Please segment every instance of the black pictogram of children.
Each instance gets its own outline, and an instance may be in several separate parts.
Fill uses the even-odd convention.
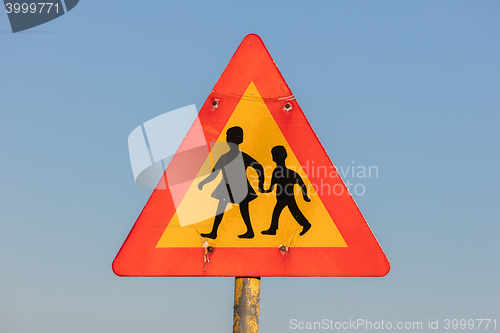
[[[264,183],[264,170],[261,164],[247,154],[240,151],[239,145],[243,142],[243,131],[241,127],[230,127],[226,133],[226,141],[230,147],[230,151],[220,157],[216,163],[210,175],[200,182],[198,186],[200,191],[205,184],[214,180],[222,170],[223,179],[211,195],[219,201],[211,233],[201,233],[202,237],[216,239],[218,228],[222,221],[227,204],[231,203],[235,203],[239,204],[240,212],[247,229],[245,233],[237,237],[242,238],[253,238],[254,234],[249,215],[249,202],[257,198],[257,195],[250,183],[246,179],[247,187],[247,193],[243,200],[235,202],[233,194],[235,190],[234,186],[230,186],[227,175],[228,171],[226,169],[229,164],[237,158],[243,158],[244,169],[250,167],[256,170],[259,180],[259,191],[262,193],[271,193],[276,186],[276,194],[277,202],[272,215],[271,224],[268,230],[260,232],[265,235],[276,235],[280,215],[285,207],[288,207],[292,215],[295,219],[303,228],[299,235],[304,235],[312,226],[302,213],[298,207],[294,195],[294,185],[299,185],[302,191],[303,197],[306,202],[310,202],[307,192],[307,188],[302,179],[295,171],[286,168],[285,161],[287,154],[285,147],[281,146],[274,147],[271,152],[276,167],[273,171],[270,188],[266,191],[263,187]],[[241,176],[246,178],[246,172]]]
[[[285,207],[288,207],[292,215],[303,229],[300,233],[301,236],[305,234],[312,226],[302,213],[298,207],[294,195],[294,187],[297,183],[301,187],[303,198],[306,202],[310,202],[310,199],[307,195],[307,188],[299,174],[285,167],[285,161],[287,154],[285,147],[281,146],[275,146],[271,151],[276,167],[273,171],[271,184],[269,189],[262,192],[267,193],[272,192],[274,187],[276,186],[276,194],[277,202],[273,212],[271,224],[268,230],[262,231],[262,234],[269,235],[276,235],[276,231],[278,230],[278,223],[279,217]]]
[[[254,238],[254,232],[250,221],[249,210],[249,202],[257,198],[257,195],[248,181],[246,179],[247,189],[245,198],[239,202],[235,202],[233,193],[241,189],[231,188],[230,184],[228,180],[226,167],[237,158],[243,158],[244,169],[251,167],[255,169],[259,176],[259,189],[262,193],[262,188],[264,180],[264,171],[262,165],[246,153],[240,151],[239,146],[243,141],[243,130],[239,127],[232,127],[226,131],[226,140],[230,147],[230,151],[220,157],[216,163],[210,175],[199,183],[198,187],[201,190],[205,184],[215,179],[222,169],[223,179],[211,195],[219,201],[212,230],[209,234],[202,233],[201,236],[213,239],[217,238],[217,231],[223,217],[227,204],[232,203],[239,203],[240,212],[247,229],[245,233],[237,237],[242,238]],[[245,172],[240,176],[246,177]]]

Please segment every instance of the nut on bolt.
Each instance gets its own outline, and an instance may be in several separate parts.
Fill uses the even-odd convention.
[[[280,247],[280,251],[285,252],[289,249],[284,245],[281,245]]]
[[[208,246],[207,249],[208,253],[212,253],[214,251],[214,247],[212,246]]]
[[[285,103],[284,108],[284,110],[288,112],[292,110],[292,104],[290,102],[286,102],[288,103]]]

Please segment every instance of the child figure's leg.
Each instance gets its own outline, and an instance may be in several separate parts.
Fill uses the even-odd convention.
[[[248,201],[244,201],[239,204],[240,210],[241,215],[247,228],[247,229],[246,233],[237,236],[240,238],[253,238],[254,236],[254,232],[251,223],[249,213],[249,203]]]
[[[303,229],[300,233],[300,235],[304,235],[311,227],[311,225],[299,209],[295,200],[291,200],[288,204],[289,209],[292,215],[296,220],[303,228]]]
[[[273,211],[272,219],[271,224],[268,230],[263,231],[260,233],[267,235],[276,235],[276,232],[278,228],[279,217],[282,211],[286,205],[286,204],[287,203],[278,201]]]
[[[218,205],[216,215],[215,217],[212,231],[208,234],[204,233],[199,234],[203,237],[214,239],[218,238],[217,237],[217,231],[220,224],[222,220],[225,209],[226,209],[227,203],[225,200],[221,200]]]

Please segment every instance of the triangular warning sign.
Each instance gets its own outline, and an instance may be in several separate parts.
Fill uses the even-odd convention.
[[[113,271],[119,276],[382,276],[388,273],[391,266],[303,113],[260,38],[256,35],[247,35],[240,45],[212,91],[158,186],[154,191],[113,263]],[[206,146],[206,155],[199,149],[200,137]]]

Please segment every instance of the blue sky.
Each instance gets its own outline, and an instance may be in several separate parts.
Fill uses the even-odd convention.
[[[306,321],[363,319],[395,322],[439,320],[452,319],[499,318],[499,217],[500,71],[500,3],[493,1],[355,1],[274,1],[233,2],[222,1],[147,2],[82,0],[71,12],[55,20],[22,33],[12,34],[6,14],[0,16],[0,113],[2,118],[0,216],[0,332],[214,332],[231,331],[234,278],[119,278],[112,273],[111,263],[152,191],[135,186],[128,154],[127,136],[142,123],[165,112],[192,104],[201,106],[245,34],[259,33],[336,167],[353,165],[378,166],[378,179],[345,179],[366,186],[366,194],[354,198],[393,266],[390,273],[384,278],[263,278],[261,289],[261,332],[291,332],[290,320]]]

